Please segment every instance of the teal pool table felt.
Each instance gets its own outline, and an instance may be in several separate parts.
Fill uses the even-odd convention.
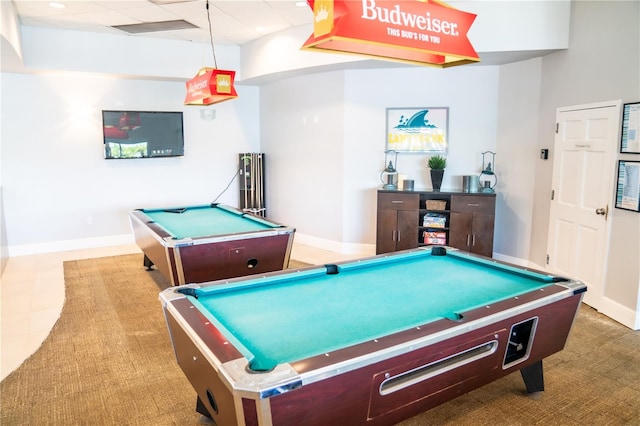
[[[274,224],[263,221],[256,217],[243,215],[223,208],[205,205],[176,209],[148,210],[143,211],[147,216],[163,228],[176,239],[205,237],[223,234],[227,234],[262,231],[274,228]]]
[[[243,350],[254,370],[269,370],[277,364],[306,358],[384,336],[444,318],[454,318],[457,314],[544,287],[552,284],[552,276],[536,273],[523,273],[515,268],[494,266],[491,261],[470,261],[465,255],[449,254],[445,256],[433,256],[427,250],[405,256],[399,255],[339,265],[339,274],[328,274],[324,266],[273,277],[244,280],[241,285],[228,285],[212,286],[198,291],[193,303],[221,330],[232,343]]]

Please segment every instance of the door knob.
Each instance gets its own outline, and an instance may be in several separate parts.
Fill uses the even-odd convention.
[[[605,219],[608,215],[608,205],[604,208],[597,208],[595,211],[596,214],[599,215],[604,215],[605,217]]]

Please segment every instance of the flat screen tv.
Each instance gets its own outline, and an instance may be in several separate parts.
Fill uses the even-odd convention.
[[[127,159],[184,156],[183,112],[115,111],[110,111],[102,110],[103,123],[104,153],[106,159]]]

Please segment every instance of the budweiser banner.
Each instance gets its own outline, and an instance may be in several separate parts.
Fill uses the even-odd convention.
[[[186,83],[187,93],[184,103],[186,105],[209,105],[236,98],[238,97],[234,85],[235,71],[231,71],[205,67],[199,70],[198,74]]]
[[[442,67],[478,62],[480,59],[466,36],[477,15],[455,9],[439,1],[430,0],[306,0],[314,12],[314,32],[301,48],[350,53],[389,60]]]

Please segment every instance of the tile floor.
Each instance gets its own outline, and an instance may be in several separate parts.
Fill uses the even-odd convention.
[[[136,253],[141,253],[136,245],[127,245],[92,249],[23,256],[9,258],[0,283],[0,380],[2,380],[38,349],[59,317],[64,301],[63,261]],[[353,257],[294,243],[291,258],[297,260],[313,264],[320,264],[345,260]]]

